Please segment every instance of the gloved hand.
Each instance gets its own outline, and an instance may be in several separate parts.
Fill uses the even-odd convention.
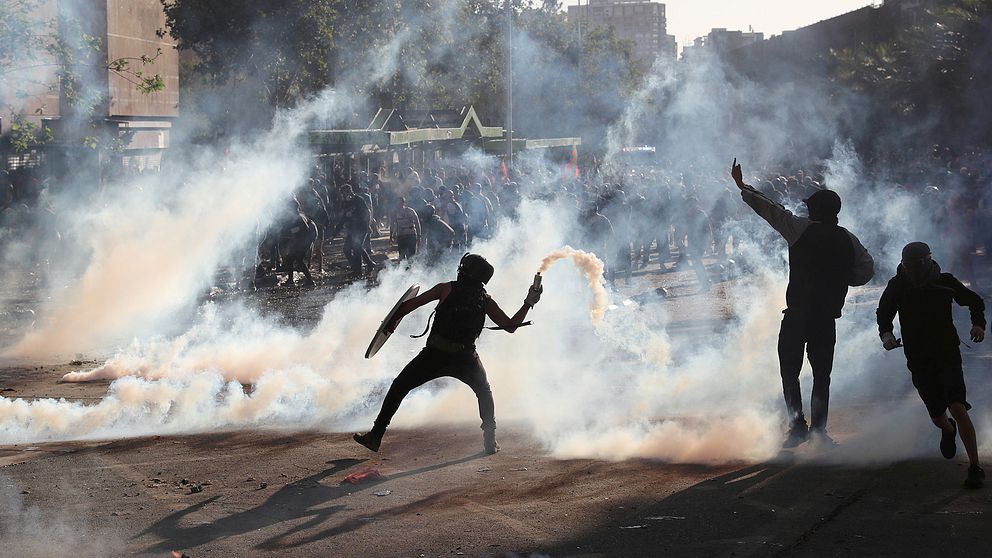
[[[984,329],[977,326],[973,326],[970,332],[970,337],[973,342],[982,342],[985,337]]]
[[[532,308],[536,305],[539,301],[543,292],[543,285],[532,285],[529,289],[526,297],[524,303]]]
[[[892,332],[885,332],[880,335],[885,350],[889,351],[903,346],[900,339],[898,339],[894,336]]]

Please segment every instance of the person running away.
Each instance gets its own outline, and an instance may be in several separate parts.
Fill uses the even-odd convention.
[[[443,377],[453,377],[468,385],[477,395],[483,433],[483,445],[485,454],[495,454],[499,448],[495,435],[496,424],[492,392],[475,344],[482,331],[487,315],[500,328],[512,334],[523,322],[527,314],[540,299],[543,289],[540,285],[531,287],[520,309],[510,318],[484,289],[494,273],[494,267],[481,255],[466,253],[460,261],[456,281],[437,284],[429,290],[401,304],[394,318],[384,329],[392,333],[404,316],[422,306],[438,300],[434,322],[424,348],[395,378],[386,394],[380,411],[371,430],[366,433],[353,435],[356,441],[372,451],[378,451],[386,429],[405,396],[412,390],[432,380]]]
[[[960,348],[960,340],[952,318],[952,302],[969,308],[971,325],[969,336],[973,342],[983,342],[985,335],[985,306],[981,297],[966,287],[950,273],[943,273],[932,257],[930,247],[922,242],[913,242],[904,247],[896,275],[890,280],[881,296],[876,314],[880,338],[886,351],[903,347],[913,384],[923,402],[932,421],[942,432],[939,448],[944,458],[951,459],[956,455],[956,436],[960,436],[970,462],[965,485],[970,488],[981,488],[985,475],[979,461],[975,428],[968,413],[971,406],[967,401]],[[897,339],[894,334],[893,319],[898,314],[903,339]]]

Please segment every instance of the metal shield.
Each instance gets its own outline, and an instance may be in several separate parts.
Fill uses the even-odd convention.
[[[366,359],[370,358],[375,355],[388,339],[391,334],[385,330],[386,325],[391,321],[402,303],[415,297],[419,293],[420,285],[414,284],[405,292],[393,306],[391,310],[388,312],[378,328],[365,354]]]

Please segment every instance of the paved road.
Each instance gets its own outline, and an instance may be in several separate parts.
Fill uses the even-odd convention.
[[[770,556],[987,554],[992,492],[961,489],[964,465],[935,459],[859,468],[820,465],[804,450],[768,463],[709,467],[638,461],[553,460],[521,430],[511,428],[503,434],[501,454],[483,457],[477,427],[452,427],[390,431],[381,455],[370,454],[343,434],[238,432],[180,437],[158,437],[110,442],[80,442],[0,448],[0,530],[8,556],[168,555],[174,549],[192,556],[507,556]],[[380,471],[383,478],[356,485],[342,483],[347,475],[368,470]]]

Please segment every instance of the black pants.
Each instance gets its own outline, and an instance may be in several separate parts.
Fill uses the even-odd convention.
[[[399,260],[409,259],[417,254],[417,247],[418,237],[415,235],[398,235],[396,238],[399,255]]]
[[[802,395],[800,391],[799,377],[802,366],[804,349],[809,360],[813,375],[813,385],[811,403],[811,427],[817,429],[825,429],[828,415],[830,376],[832,368],[836,335],[835,319],[831,317],[815,316],[804,313],[787,310],[782,321],[778,343],[778,351],[784,396],[791,421],[804,421]]]
[[[371,270],[374,266],[374,262],[366,249],[365,244],[369,236],[367,232],[350,232],[346,235],[343,249],[344,254],[350,265],[353,273],[361,273],[363,263]]]
[[[479,410],[483,430],[495,430],[494,402],[484,367],[476,352],[472,350],[455,353],[447,353],[429,347],[423,349],[401,372],[394,380],[385,397],[379,414],[375,421],[373,431],[384,432],[405,396],[414,389],[432,380],[442,377],[453,377],[468,385],[475,393],[478,399]]]

